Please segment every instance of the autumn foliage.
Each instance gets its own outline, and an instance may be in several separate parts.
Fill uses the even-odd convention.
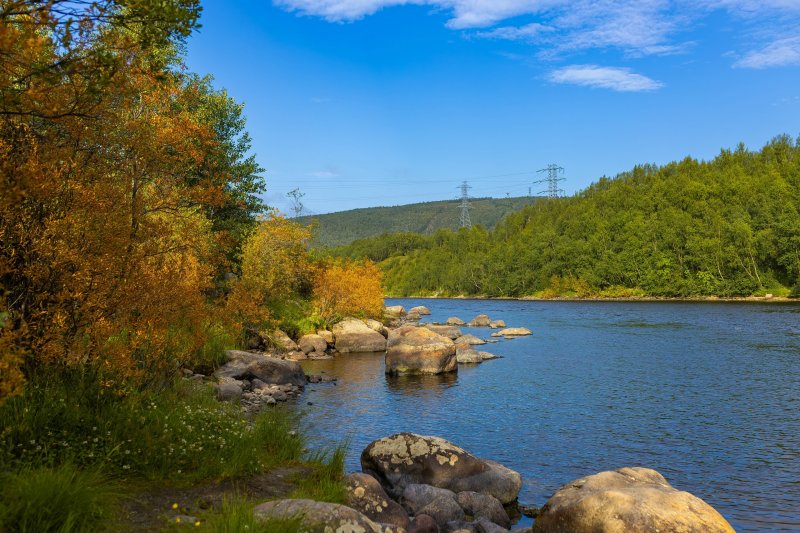
[[[324,318],[329,321],[346,316],[364,316],[378,319],[382,316],[384,304],[380,271],[374,263],[368,260],[362,261],[355,261],[339,260],[322,265],[318,270],[314,279],[313,294],[313,303],[318,313]]]

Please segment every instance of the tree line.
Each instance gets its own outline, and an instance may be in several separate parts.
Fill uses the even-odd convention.
[[[768,292],[777,295],[800,295],[800,139],[778,136],[757,152],[740,145],[732,150],[723,150],[711,162],[687,158],[661,166],[640,165],[611,179],[605,177],[570,198],[543,199],[506,217],[492,232],[478,226],[467,230],[441,231],[427,237],[404,232],[358,241],[331,251],[336,256],[379,260],[388,295],[449,295],[524,296],[654,296],[659,297],[742,296]]]

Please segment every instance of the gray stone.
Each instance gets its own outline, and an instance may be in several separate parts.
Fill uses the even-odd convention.
[[[417,514],[414,518],[410,527],[407,533],[440,533],[440,529],[433,518],[424,514]]]
[[[478,351],[471,349],[458,349],[457,352],[457,359],[458,363],[465,364],[477,364],[483,362],[483,358]]]
[[[343,505],[316,501],[305,499],[284,499],[264,503],[255,507],[254,514],[257,520],[278,519],[291,519],[300,518],[302,530],[309,533],[329,533],[334,531],[368,533],[384,533],[384,528],[359,512]]]
[[[426,324],[425,327],[438,334],[448,338],[452,340],[459,338],[463,335],[462,331],[456,326],[444,325],[440,325]]]
[[[485,518],[481,518],[475,522],[478,533],[509,533],[509,530]]]
[[[345,478],[348,495],[348,504],[351,508],[355,509],[377,523],[388,524],[407,529],[410,522],[408,514],[401,505],[391,499],[386,493],[377,480],[367,474],[361,473],[350,473]]]
[[[335,349],[341,353],[362,352],[383,352],[386,348],[386,339],[379,333],[371,329],[360,320],[353,318],[346,318],[332,327],[335,340]]]
[[[472,327],[487,327],[492,323],[488,315],[482,314],[477,316],[468,324]]]
[[[457,494],[456,500],[468,516],[472,516],[475,521],[482,518],[486,519],[505,528],[510,527],[511,521],[501,502],[492,496],[471,491],[465,491]]]
[[[470,334],[466,334],[468,335],[463,335],[454,340],[455,344],[460,345],[458,344],[477,345],[482,345],[486,344],[486,341],[477,337],[477,336]]]
[[[413,484],[426,484],[456,492],[469,491],[492,495],[504,504],[515,501],[521,487],[521,475],[493,461],[480,459],[440,437],[422,436],[410,433],[399,433],[372,442],[361,454],[362,470],[376,478],[390,495],[398,498],[407,486]]]
[[[316,334],[308,334],[301,337],[298,342],[298,346],[303,353],[308,354],[312,352],[323,353],[327,350],[328,344],[324,338]]]
[[[438,334],[427,328],[421,328],[413,326],[404,326],[391,332],[387,344],[387,349],[385,357],[385,373],[390,374],[436,374],[457,371],[457,361],[455,355],[455,346],[451,340]]]
[[[448,523],[441,529],[442,533],[478,533],[476,525],[472,523],[461,520],[457,520]]]
[[[404,490],[400,499],[401,503],[413,514],[419,514],[422,509],[438,498],[449,498],[456,502],[456,494],[449,490],[428,485],[422,484],[409,484]]]
[[[216,390],[216,398],[221,401],[236,401],[241,399],[243,390],[240,383],[232,382],[218,383],[215,388]]]
[[[221,382],[223,378],[246,379],[257,379],[268,384],[278,384],[289,383],[303,387],[306,383],[305,375],[299,364],[295,362],[276,358],[250,352],[228,351],[230,361],[215,371],[215,375]],[[238,354],[240,358],[233,358]]]

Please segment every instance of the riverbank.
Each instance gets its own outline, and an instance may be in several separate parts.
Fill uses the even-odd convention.
[[[497,296],[467,295],[444,296],[430,295],[419,295],[405,296],[387,295],[386,299],[435,300],[484,300],[489,301],[493,300],[504,301],[575,302],[681,302],[694,303],[717,302],[764,302],[787,303],[800,303],[800,298],[793,298],[782,296],[758,296],[736,297],[704,296],[692,297],[668,297],[650,296],[606,297],[599,296],[593,297],[569,297],[565,296],[551,297],[523,296],[519,297]]]

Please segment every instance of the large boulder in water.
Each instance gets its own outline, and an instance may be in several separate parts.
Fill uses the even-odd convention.
[[[412,326],[404,326],[391,332],[388,339],[385,360],[385,370],[387,374],[439,374],[457,370],[456,348],[451,339],[438,335],[429,329]]]
[[[405,315],[406,311],[404,307],[400,305],[394,306],[386,306],[384,309],[384,314],[391,318],[399,318]]]
[[[487,327],[491,324],[491,320],[488,315],[483,314],[476,316],[473,320],[469,322],[469,326],[476,327]]]
[[[454,340],[462,336],[462,331],[458,327],[449,325],[442,325],[426,324],[425,327],[438,334],[448,338]]]
[[[450,317],[444,322],[448,325],[461,326],[465,325],[465,321],[461,319],[458,317]]]
[[[334,531],[340,531],[370,533],[382,533],[385,529],[361,513],[347,506],[331,503],[314,501],[307,499],[284,499],[264,503],[255,507],[254,514],[257,520],[300,520],[301,531],[309,533],[328,533]]]
[[[346,318],[332,327],[332,331],[335,338],[335,346],[336,350],[342,353],[359,352],[383,352],[386,348],[386,340],[383,335],[367,326],[363,321],[353,318]]]
[[[347,489],[348,506],[360,512],[375,522],[394,525],[408,530],[410,520],[408,514],[403,507],[388,496],[378,481],[370,475],[362,473],[351,473],[344,478]]]
[[[490,334],[492,337],[501,336],[509,337],[518,336],[524,336],[531,335],[532,331],[526,328],[515,327],[509,328],[503,329],[498,332]]]
[[[423,306],[417,306],[412,308],[407,312],[410,314],[414,314],[422,316],[423,315],[430,315],[431,313],[429,309],[427,307]]]
[[[405,433],[400,433],[371,442],[361,454],[362,470],[379,480],[390,495],[398,498],[409,484],[426,484],[456,492],[471,491],[493,496],[504,504],[516,501],[522,482],[519,474],[495,462],[480,459],[442,438]]]
[[[603,472],[576,480],[562,487],[550,498],[537,517],[532,532],[537,533],[595,533],[647,533],[657,531],[691,533],[733,533],[734,529],[718,512],[702,500],[689,493],[673,488],[660,473],[650,469],[636,467]]]
[[[307,381],[303,371],[299,364],[293,361],[284,360],[255,353],[235,350],[229,350],[225,352],[229,361],[215,372],[216,379],[229,378],[240,380],[245,380],[259,379],[266,384],[290,384],[303,387]]]

